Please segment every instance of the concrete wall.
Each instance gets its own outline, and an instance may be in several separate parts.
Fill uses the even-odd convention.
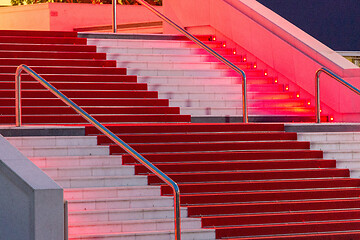
[[[112,5],[106,4],[102,5],[88,4],[64,3],[43,3],[41,4],[7,7],[0,8],[0,29],[5,30],[22,30],[26,29],[31,30],[43,30],[66,31],[73,31],[74,28],[110,25],[112,24]],[[117,5],[117,23],[132,23],[154,21],[159,21],[159,18],[143,7],[138,5],[130,6]],[[161,11],[161,6],[156,8]]]
[[[3,137],[0,134],[0,232],[0,239],[13,240],[64,240],[64,220],[63,189],[59,186],[28,159],[24,156]]]
[[[360,69],[328,47],[321,43],[286,20],[254,0],[185,0],[181,1],[173,0],[164,0],[163,12],[180,25],[191,30],[195,33],[203,33],[205,29],[211,27],[226,38],[231,40],[239,47],[254,55],[259,60],[281,77],[288,79],[294,84],[301,87],[305,91],[313,96],[315,91],[314,80],[316,70],[323,66],[330,69],[360,89]],[[360,121],[360,109],[356,106],[360,105],[360,97],[326,76],[321,76],[321,83],[322,102],[334,110],[335,120],[342,121]],[[176,33],[169,26],[165,26],[164,33]]]

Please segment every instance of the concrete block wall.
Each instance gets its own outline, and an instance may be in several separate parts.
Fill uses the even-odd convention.
[[[22,240],[64,240],[64,218],[63,189],[58,185],[27,158],[23,155],[2,136],[0,134],[0,227],[1,239]]]

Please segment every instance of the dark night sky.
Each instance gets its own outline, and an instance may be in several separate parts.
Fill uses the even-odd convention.
[[[291,22],[326,45],[334,50],[341,51],[360,51],[360,0],[256,0]]]

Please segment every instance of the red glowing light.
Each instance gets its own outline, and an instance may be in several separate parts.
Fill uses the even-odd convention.
[[[216,37],[213,37],[212,40],[215,41],[216,41]]]
[[[289,86],[287,84],[285,87],[286,92],[287,91],[289,90]]]
[[[300,94],[297,94],[296,97],[299,98],[300,96]]]
[[[243,61],[246,62],[247,60],[246,56],[245,58],[244,56]]]
[[[332,116],[330,116],[330,121],[334,121],[334,117]]]
[[[256,69],[257,67],[256,63],[255,65],[254,63],[253,68]]]
[[[226,47],[226,44],[224,42],[222,46],[225,47]]]
[[[264,74],[266,76],[269,74],[265,71]]]
[[[278,83],[278,79],[275,79],[274,82],[277,83]]]
[[[322,112],[321,108],[320,110],[320,114]]]
[[[236,55],[236,51],[234,49],[233,54]]]
[[[310,101],[306,104],[310,105],[312,103]]]

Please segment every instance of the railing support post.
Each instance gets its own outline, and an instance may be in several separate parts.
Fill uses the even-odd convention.
[[[22,109],[21,102],[21,74],[20,74],[22,70],[23,69],[19,68],[16,70],[15,79],[15,107],[16,123],[16,127],[21,127],[22,123],[22,118],[21,107]]]
[[[112,13],[112,23],[113,33],[116,33],[117,31],[117,0],[113,0],[112,3],[112,8],[113,6]]]

